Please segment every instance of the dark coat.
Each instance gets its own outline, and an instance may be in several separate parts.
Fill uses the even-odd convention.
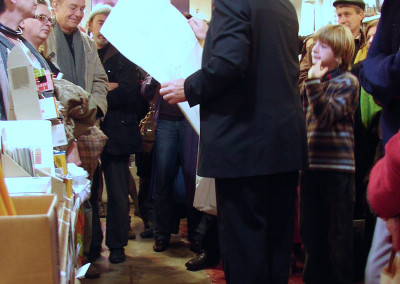
[[[200,135],[199,176],[222,178],[246,177],[296,171],[304,168],[307,164],[307,154],[305,120],[301,105],[297,81],[299,75],[298,50],[297,42],[298,34],[298,24],[295,9],[288,0],[217,0],[215,6],[204,46],[202,69],[187,78],[185,82],[185,93],[190,105],[200,104],[201,128]]]
[[[104,56],[102,63],[108,77],[109,82],[117,82],[119,87],[109,92],[107,96],[108,110],[103,122],[101,124],[102,131],[106,134],[109,139],[107,143],[104,151],[110,154],[116,155],[120,155],[137,153],[142,151],[141,141],[137,115],[135,107],[135,102],[140,95],[138,85],[138,76],[136,66],[123,56],[114,46],[110,45]]]
[[[388,0],[382,5],[381,16],[374,39],[368,52],[367,58],[361,64],[360,78],[361,84],[365,90],[381,103],[382,107],[382,114],[381,125],[383,146],[400,128],[400,48],[400,11],[398,8],[400,4],[400,0]]]

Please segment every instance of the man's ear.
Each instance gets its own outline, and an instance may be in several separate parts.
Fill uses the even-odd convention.
[[[22,20],[19,24],[19,26],[23,31],[25,27],[25,20]]]
[[[364,12],[363,10],[360,14],[361,20],[362,21],[363,20],[365,16]]]
[[[93,18],[88,24],[88,34],[90,34],[92,30],[93,20]]]
[[[57,0],[53,0],[52,3],[52,5],[51,5],[54,11],[54,12],[58,12],[58,9],[60,4]]]

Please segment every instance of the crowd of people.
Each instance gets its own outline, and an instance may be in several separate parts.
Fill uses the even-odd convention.
[[[61,72],[64,78],[55,80],[53,94],[63,107],[62,118],[54,120],[53,124],[64,124],[68,143],[64,147],[68,161],[84,168],[92,181],[91,198],[83,206],[92,213],[86,224],[83,245],[84,261],[95,262],[101,255],[103,236],[100,224],[99,204],[104,176],[108,196],[105,238],[110,263],[122,263],[126,258],[124,248],[135,236],[131,230],[129,195],[139,199],[138,211],[145,229],[140,238],[154,238],[154,252],[169,250],[170,235],[178,231],[180,218],[187,217],[189,247],[196,255],[186,263],[187,269],[194,271],[217,265],[221,260],[227,283],[288,283],[292,255],[295,217],[299,214],[299,229],[306,257],[303,275],[303,283],[353,283],[360,270],[366,284],[379,283],[381,270],[388,263],[391,249],[400,250],[400,158],[399,154],[400,132],[400,33],[399,0],[385,0],[379,19],[363,25],[365,5],[364,0],[337,0],[333,2],[340,24],[325,26],[306,38],[299,49],[298,23],[295,9],[289,1],[261,0],[252,1],[214,0],[210,23],[185,15],[196,37],[204,47],[201,69],[186,78],[178,78],[169,82],[158,82],[121,54],[99,31],[113,9],[110,5],[101,4],[93,8],[86,23],[81,23],[86,9],[84,0],[0,0],[0,116],[2,120],[14,120],[7,71],[7,55],[15,45],[20,45],[36,69],[50,70],[55,76]],[[215,178],[218,213],[216,217],[194,209],[193,202],[196,185],[196,175]],[[138,124],[153,103],[155,112],[156,132],[154,146],[144,149]],[[191,106],[200,105],[201,133],[197,134],[176,104],[184,101]],[[354,219],[364,219],[363,258],[355,252],[357,244],[354,228]],[[128,167],[134,154],[139,178],[139,195],[132,194],[136,189]],[[94,278],[100,275],[92,265],[86,276]]]

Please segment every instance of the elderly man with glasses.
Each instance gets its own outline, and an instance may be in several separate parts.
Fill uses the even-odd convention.
[[[35,68],[40,68],[49,69],[48,65],[42,56],[38,52],[26,39],[22,37],[22,31],[19,25],[25,19],[34,17],[36,9],[38,5],[36,0],[0,0],[0,120],[12,120],[16,117],[10,109],[9,96],[9,84],[7,70],[6,70],[9,51],[16,45],[20,45],[30,58]]]
[[[106,98],[107,92],[107,76],[102,65],[97,53],[97,48],[95,42],[79,29],[79,25],[85,13],[85,0],[53,0],[52,5],[55,16],[56,24],[47,41],[44,53],[46,57],[51,56],[54,63],[59,66],[60,70],[64,75],[63,78],[80,86],[88,92],[92,94],[98,107],[98,118],[104,117],[107,109],[107,102]]]
[[[96,125],[99,126],[100,120],[105,116],[107,109],[107,95],[108,79],[98,55],[96,43],[85,33],[81,31],[79,25],[83,18],[86,10],[85,0],[54,0],[51,2],[55,17],[56,23],[46,42],[45,46],[44,55],[52,61],[60,70],[64,74],[63,78],[79,86],[92,95],[97,106],[97,120]],[[91,132],[80,136],[78,139],[78,149],[85,148],[85,154],[79,150],[80,158],[82,162],[82,167],[89,172],[89,178],[93,180],[93,176],[99,160],[92,157],[97,157],[97,153],[103,149],[100,145],[96,144],[96,135],[100,130],[92,128]],[[84,243],[83,246],[84,254],[88,256],[91,240],[89,234],[85,233],[92,230],[91,226],[85,225]],[[95,278],[99,276],[99,272],[92,265],[86,274],[86,278]],[[83,206],[89,208],[92,206],[87,203]],[[88,144],[88,148],[84,147]]]

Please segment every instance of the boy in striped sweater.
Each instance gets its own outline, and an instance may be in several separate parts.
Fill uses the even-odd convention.
[[[304,110],[306,115],[307,133],[309,152],[309,169],[302,173],[300,184],[300,231],[307,256],[303,276],[304,283],[352,283],[352,266],[353,244],[352,229],[354,194],[355,189],[354,180],[355,167],[354,158],[353,118],[358,102],[359,86],[358,79],[348,71],[354,52],[354,42],[350,30],[341,25],[328,25],[317,32],[314,37],[315,44],[312,51],[313,67],[309,70],[308,77],[301,89]]]

